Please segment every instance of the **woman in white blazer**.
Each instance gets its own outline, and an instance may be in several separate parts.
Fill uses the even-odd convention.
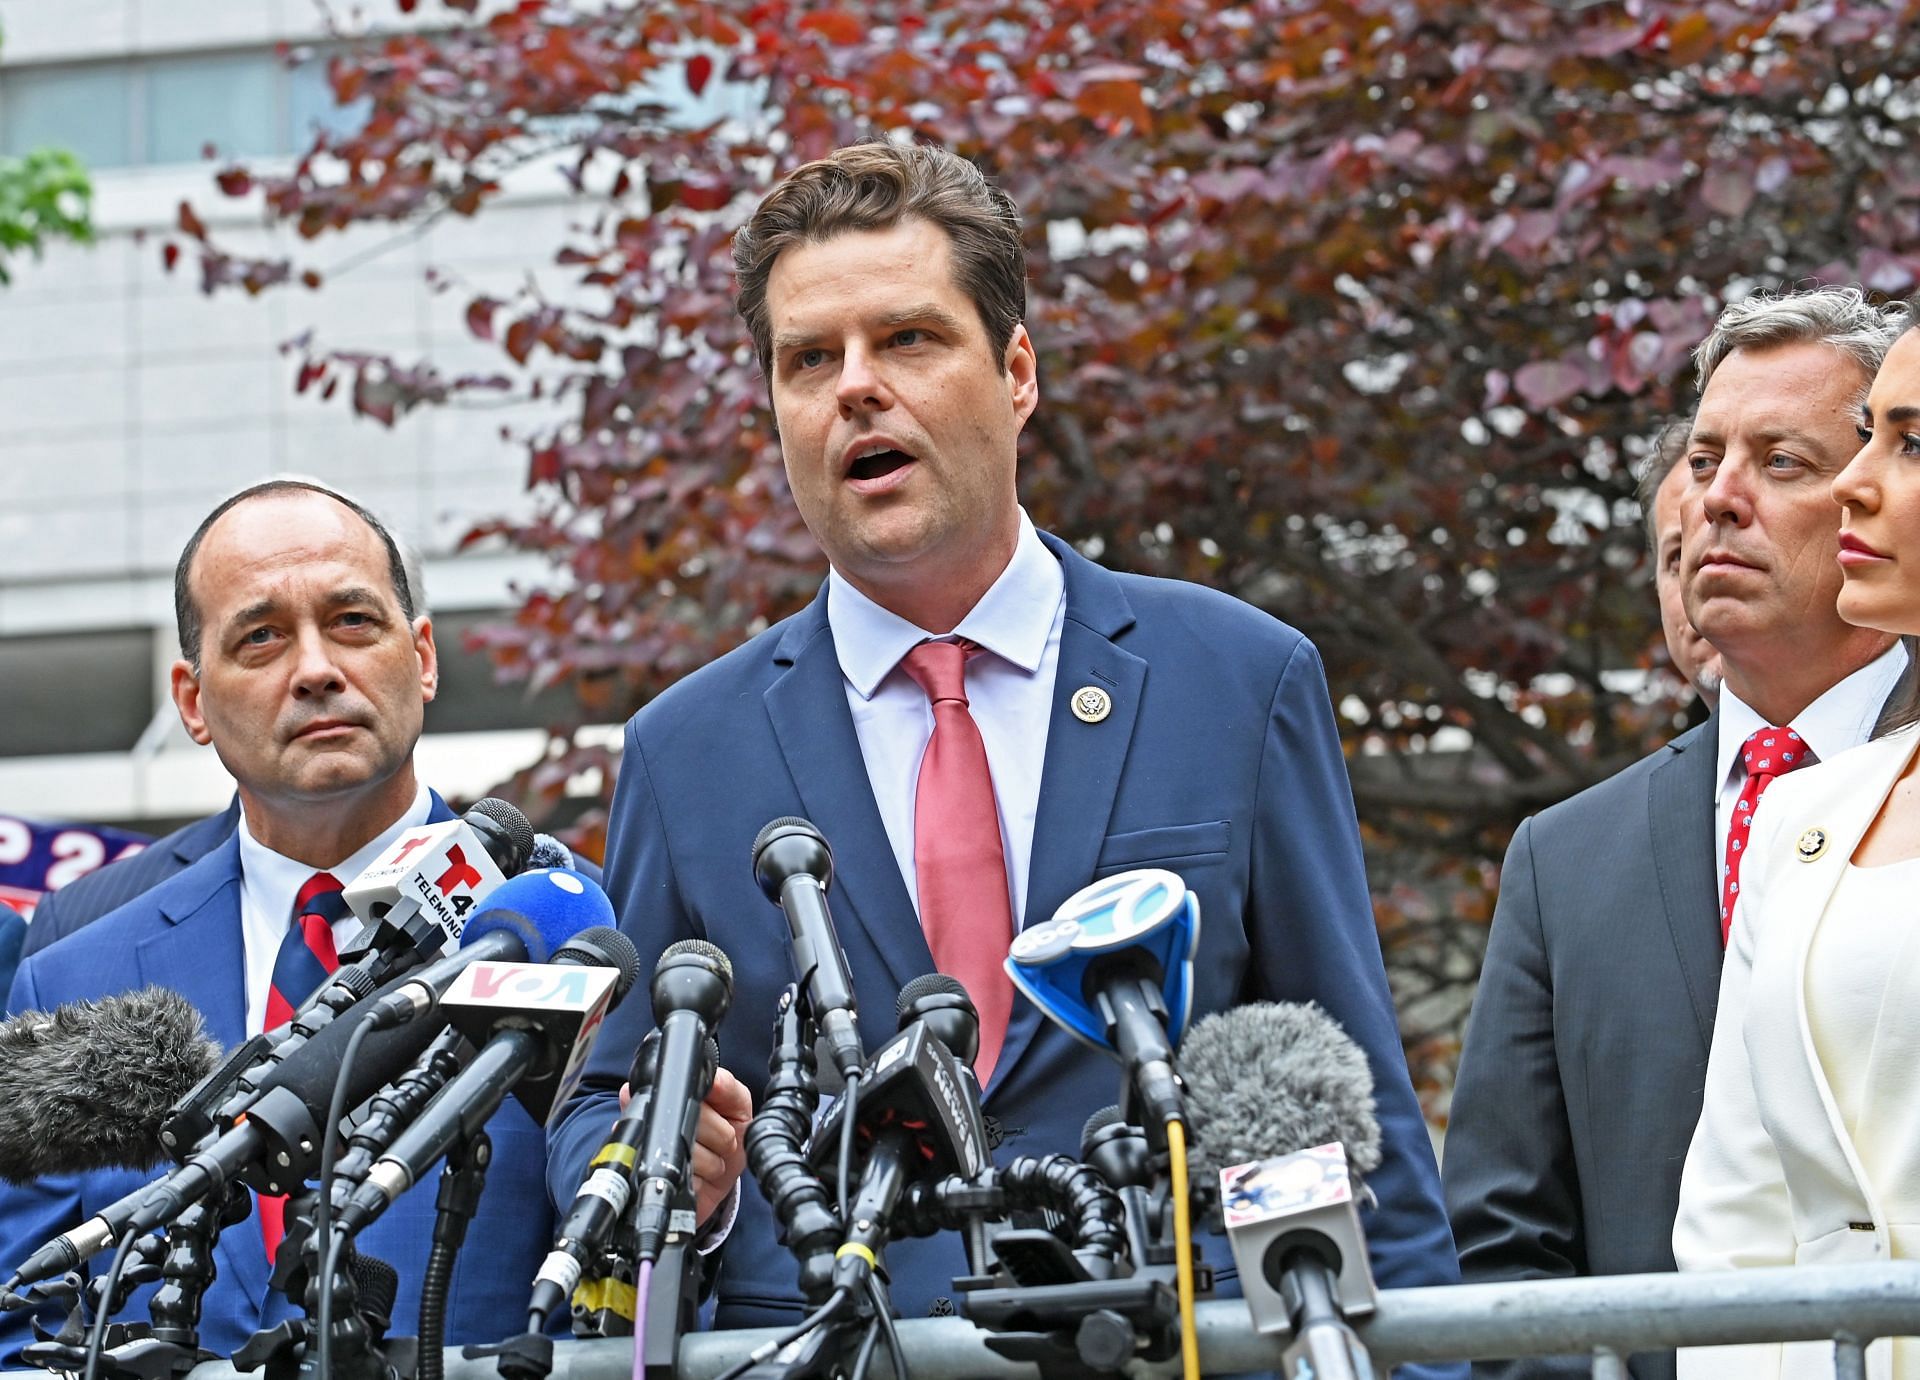
[[[1774,781],[1755,816],[1725,962],[1701,1118],[1684,1167],[1673,1247],[1682,1271],[1920,1258],[1920,753],[1920,704],[1909,703],[1891,717],[1903,726],[1850,752]],[[1840,614],[1850,623],[1905,635],[1920,633],[1920,334],[1910,328],[1889,351],[1862,409],[1862,449],[1832,484],[1842,526]],[[1681,1350],[1680,1380],[1825,1380],[1834,1373],[1831,1343]],[[1867,1357],[1872,1380],[1920,1380],[1920,1340],[1875,1342]]]

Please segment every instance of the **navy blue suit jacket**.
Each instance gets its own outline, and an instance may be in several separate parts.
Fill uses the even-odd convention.
[[[106,865],[41,898],[36,905],[20,957],[32,955],[107,914],[184,869],[234,835],[239,819],[240,809],[237,795],[224,811],[192,823],[156,841],[130,857]]]
[[[244,964],[240,925],[240,862],[237,836],[159,886],[21,965],[9,1003],[10,1013],[158,985],[178,990],[198,1007],[215,1039],[230,1049],[245,1038]],[[498,1339],[522,1328],[532,1277],[553,1241],[554,1218],[544,1191],[544,1130],[511,1099],[488,1123],[494,1153],[481,1204],[455,1268],[447,1316],[448,1343]],[[120,1198],[156,1174],[116,1171],[50,1177],[28,1186],[0,1185],[0,1263],[10,1270],[34,1248]],[[217,1278],[205,1297],[201,1344],[227,1356],[256,1330],[298,1313],[297,1307],[267,1287],[268,1265],[255,1217],[224,1231],[216,1249]],[[363,1251],[391,1262],[402,1276],[391,1332],[401,1336],[417,1331],[417,1305],[431,1238],[438,1174],[427,1176],[357,1238]],[[12,1364],[31,1335],[25,1313],[0,1313],[0,1359]],[[125,1316],[144,1317],[148,1290],[137,1293]],[[454,818],[436,794],[430,819]]]
[[[1253,1000],[1318,1000],[1368,1053],[1376,1083],[1386,1162],[1370,1179],[1381,1201],[1366,1221],[1377,1278],[1383,1286],[1452,1283],[1458,1271],[1429,1140],[1408,1077],[1373,920],[1349,785],[1318,655],[1302,635],[1240,601],[1194,585],[1109,573],[1045,536],[1064,568],[1067,605],[1039,800],[1024,924],[1045,921],[1070,894],[1101,875],[1152,864],[1178,871],[1201,901],[1195,976],[1197,1015]],[[776,995],[793,977],[785,919],[755,886],[748,855],[757,832],[775,816],[803,814],[821,828],[836,853],[831,903],[871,1048],[891,1033],[898,989],[934,966],[869,787],[821,594],[807,609],[661,694],[631,721],[610,826],[607,880],[614,904],[648,971],[666,945],[693,936],[718,944],[734,963],[734,1002],[719,1036],[723,1061],[759,1098],[769,1058]],[[1080,1045],[1019,999],[984,1104],[1006,1133],[998,1157],[1076,1150],[1087,1115],[1117,1099],[1117,1062]],[[750,1176],[716,1279],[716,1326],[788,1323],[798,1314],[797,1271]],[[591,1085],[551,1133],[550,1191],[570,1198],[615,1115],[615,1092],[649,1020],[648,1003],[631,1002],[610,1017],[590,1067]],[[903,1316],[924,1316],[965,1269],[962,1245],[951,1236],[888,1247],[894,1298]],[[1106,689],[1113,708],[1103,723],[1079,722],[1067,702],[1084,685]]]

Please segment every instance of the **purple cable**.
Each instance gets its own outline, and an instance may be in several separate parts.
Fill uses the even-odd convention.
[[[645,1380],[645,1337],[647,1302],[653,1266],[651,1261],[641,1261],[638,1268],[635,1291],[634,1342],[632,1369],[632,1380]]]

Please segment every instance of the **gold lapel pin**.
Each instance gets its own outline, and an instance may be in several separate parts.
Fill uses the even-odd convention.
[[[1071,710],[1077,718],[1086,723],[1099,723],[1109,716],[1112,708],[1111,698],[1106,691],[1094,686],[1086,686],[1074,691],[1070,701]]]
[[[1828,843],[1828,835],[1823,828],[1813,827],[1805,830],[1798,838],[1795,849],[1796,855],[1801,862],[1808,863],[1816,861],[1825,853]]]

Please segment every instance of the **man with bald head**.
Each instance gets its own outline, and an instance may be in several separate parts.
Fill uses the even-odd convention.
[[[432,625],[415,607],[398,546],[374,514],[320,485],[282,479],[248,488],[214,509],[190,539],[176,567],[175,600],[181,654],[171,670],[172,699],[191,738],[214,749],[236,782],[241,817],[232,836],[170,879],[22,963],[8,1009],[44,1009],[157,984],[175,989],[195,1003],[213,1036],[229,1048],[277,1023],[278,1002],[296,1005],[309,993],[282,991],[296,961],[326,967],[359,928],[339,892],[407,829],[454,815],[416,776],[413,753],[440,676]],[[544,1133],[517,1103],[508,1103],[488,1123],[494,1155],[473,1233],[487,1248],[464,1252],[454,1273],[446,1316],[448,1341],[494,1339],[508,1316],[523,1315],[528,1283],[551,1243],[552,1215],[542,1183]],[[202,1316],[201,1345],[225,1355],[299,1310],[268,1286],[270,1255],[284,1232],[280,1202],[263,1198],[253,1218],[222,1232]],[[39,1244],[79,1224],[150,1177],[128,1171],[57,1176],[0,1190],[0,1263],[11,1269]],[[402,1280],[393,1333],[417,1331],[417,1300],[433,1225],[435,1184],[407,1193],[359,1239],[362,1250],[396,1265]],[[0,1356],[10,1363],[30,1336],[25,1311],[0,1314]],[[135,1294],[128,1316],[144,1314],[145,1290]]]

